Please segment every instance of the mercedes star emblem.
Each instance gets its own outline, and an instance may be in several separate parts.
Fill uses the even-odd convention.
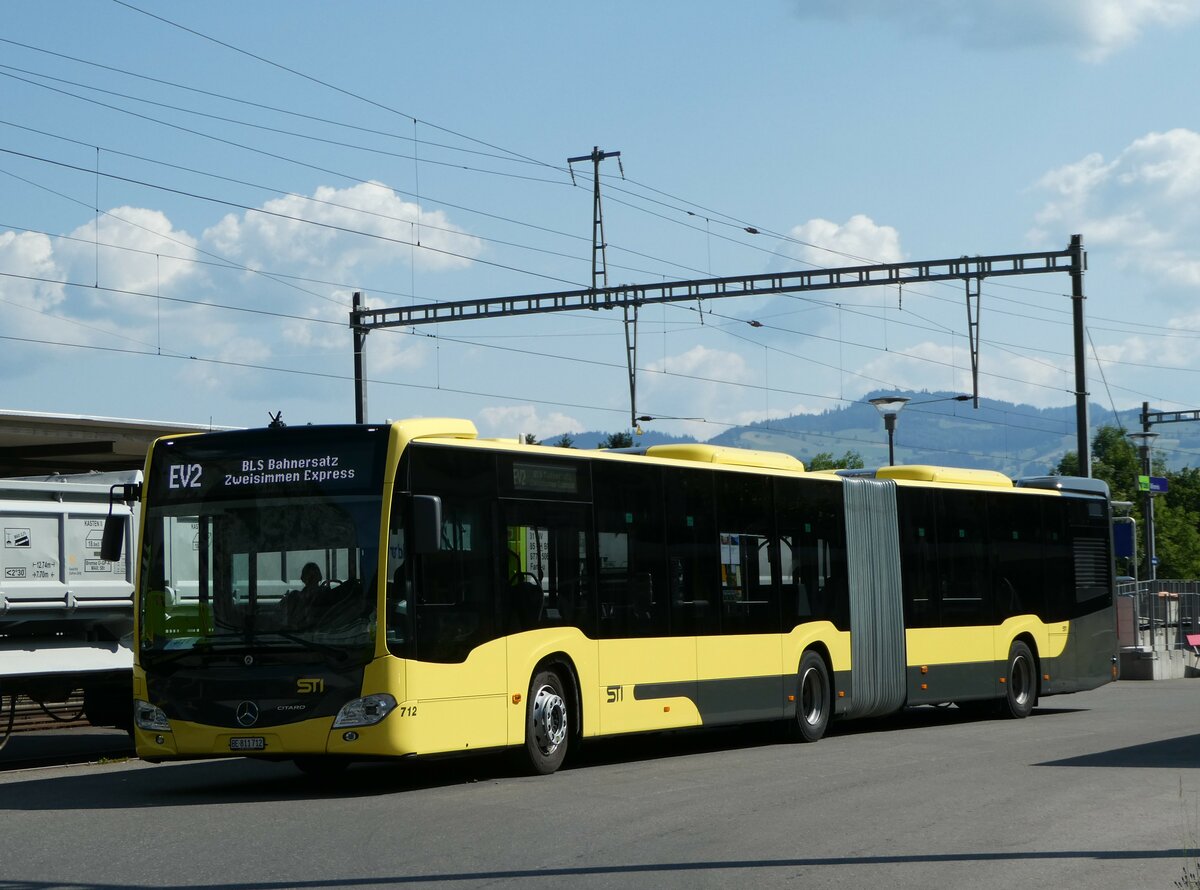
[[[243,701],[238,706],[236,712],[236,718],[238,723],[244,727],[249,727],[254,725],[257,721],[259,717],[259,708],[254,702],[248,701]]]

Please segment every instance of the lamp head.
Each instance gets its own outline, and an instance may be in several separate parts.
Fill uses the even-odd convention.
[[[1138,446],[1144,448],[1148,448],[1152,446],[1154,439],[1160,434],[1150,431],[1129,432],[1125,435]]]
[[[876,407],[880,414],[886,419],[891,416],[893,419],[910,400],[905,397],[886,396],[873,398],[869,400],[872,405]]]

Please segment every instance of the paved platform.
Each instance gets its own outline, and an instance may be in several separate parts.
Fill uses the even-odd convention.
[[[132,757],[133,749],[131,737],[122,730],[86,726],[14,733],[0,752],[0,770],[8,770],[75,763],[86,763]]]

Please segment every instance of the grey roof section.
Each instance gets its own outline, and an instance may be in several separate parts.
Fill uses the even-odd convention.
[[[1014,486],[1021,488],[1032,488],[1054,490],[1103,496],[1107,499],[1110,495],[1109,488],[1105,481],[1093,478],[1070,476],[1051,476],[1028,477],[1014,480]]]
[[[24,477],[142,469],[149,445],[160,436],[234,429],[210,425],[79,415],[0,410],[0,477]]]

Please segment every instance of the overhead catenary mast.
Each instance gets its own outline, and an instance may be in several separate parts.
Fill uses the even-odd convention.
[[[984,278],[1067,272],[1070,276],[1073,325],[1077,450],[1080,476],[1091,477],[1088,397],[1084,349],[1084,274],[1087,264],[1082,235],[1074,234],[1065,250],[932,260],[756,274],[646,284],[607,286],[598,173],[600,160],[620,154],[599,151],[570,161],[593,160],[595,175],[594,198],[593,284],[588,289],[423,304],[374,310],[357,309],[350,312],[350,328],[364,334],[375,328],[410,326],[450,321],[516,316],[554,312],[621,308],[624,314],[631,402],[631,426],[637,428],[636,393],[636,322],[639,306],[707,299],[957,280],[965,282],[972,356],[973,400],[978,401],[979,299]]]
[[[620,160],[620,152],[607,152],[594,147],[590,155],[567,158],[573,184],[575,180],[572,164],[590,160],[593,165],[593,234],[592,257],[592,291],[597,292],[608,287],[605,243],[600,182],[600,163],[607,158],[616,158],[623,179],[623,166]],[[631,428],[637,428],[636,389],[636,353],[638,304],[634,302],[623,306],[627,367],[630,395]]]

